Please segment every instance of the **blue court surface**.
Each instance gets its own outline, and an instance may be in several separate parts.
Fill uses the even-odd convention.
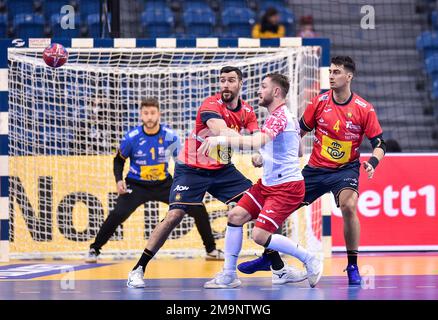
[[[270,278],[253,278],[243,279],[242,287],[233,289],[206,289],[202,288],[203,283],[209,279],[154,279],[148,280],[148,287],[143,289],[127,289],[125,280],[78,280],[70,284],[68,278],[64,281],[52,280],[28,281],[1,281],[0,299],[41,300],[135,300],[364,300],[399,300],[403,299],[414,300],[438,300],[438,276],[378,276],[366,288],[346,286],[344,277],[324,277],[316,288],[310,288],[306,282],[298,284],[272,285]]]
[[[346,262],[345,254],[336,254],[325,260],[323,277],[315,288],[310,288],[307,281],[295,284],[275,285],[271,283],[271,272],[260,272],[250,276],[238,273],[242,283],[241,287],[233,289],[204,289],[203,284],[221,270],[224,262],[206,261],[202,259],[157,259],[151,262],[146,272],[146,289],[131,289],[126,287],[127,274],[135,264],[134,260],[122,261],[107,261],[97,264],[86,264],[81,261],[16,261],[0,265],[0,300],[185,300],[225,300],[229,301],[248,300],[260,301],[265,300],[438,300],[438,252],[428,253],[410,253],[362,254],[360,258],[363,281],[362,286],[348,286],[346,274],[343,270]]]

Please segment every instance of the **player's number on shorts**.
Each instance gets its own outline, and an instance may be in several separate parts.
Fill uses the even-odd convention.
[[[155,160],[156,156],[155,155],[155,148],[151,148],[150,151],[152,158],[152,160]]]
[[[340,120],[337,120],[337,121],[334,126],[333,129],[337,132],[339,132],[340,128],[339,126],[340,124]]]

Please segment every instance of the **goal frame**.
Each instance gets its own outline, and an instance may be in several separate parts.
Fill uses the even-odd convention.
[[[324,91],[329,89],[328,76],[328,70],[330,62],[330,40],[325,38],[308,38],[286,37],[275,39],[263,39],[241,38],[230,39],[220,38],[203,38],[185,39],[167,38],[147,39],[125,38],[104,39],[82,38],[40,38],[18,39],[0,39],[0,262],[9,262],[9,231],[10,225],[9,180],[9,162],[8,107],[8,48],[39,48],[43,49],[51,43],[59,43],[68,48],[97,48],[134,48],[154,48],[158,49],[187,48],[249,48],[267,48],[311,46],[319,46],[321,50],[321,57],[319,69],[320,73],[320,89]],[[322,220],[324,245],[331,243],[330,216],[330,210],[324,210]],[[328,256],[331,252],[330,249],[324,253]]]

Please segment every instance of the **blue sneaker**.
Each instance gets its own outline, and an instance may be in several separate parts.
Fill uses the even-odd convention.
[[[270,260],[266,255],[262,255],[262,256],[256,259],[241,263],[237,267],[240,272],[247,274],[252,274],[258,271],[271,271],[271,265],[272,265]]]
[[[350,264],[352,265],[348,265],[344,272],[347,271],[348,278],[349,280],[349,285],[361,285],[361,277],[360,275],[358,266],[355,264]]]

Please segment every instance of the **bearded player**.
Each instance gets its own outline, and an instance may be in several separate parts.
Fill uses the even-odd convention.
[[[360,166],[358,150],[365,134],[370,141],[373,148],[372,156],[368,160],[363,162],[363,166],[369,178],[373,177],[377,166],[384,156],[386,147],[382,134],[382,130],[373,105],[355,93],[351,92],[351,83],[356,70],[354,61],[349,56],[338,56],[331,59],[331,65],[329,70],[330,90],[314,98],[307,107],[300,121],[301,132],[302,136],[315,129],[315,136],[313,148],[309,162],[302,171],[306,189],[303,205],[308,205],[327,192],[332,192],[335,198],[337,206],[341,209],[344,222],[344,237],[346,245],[348,262],[346,269],[350,285],[361,285],[361,278],[357,262],[360,233],[360,224],[357,216],[358,188]],[[269,270],[273,260],[277,261],[279,256],[278,252],[266,249],[262,256],[255,260],[242,263],[237,268],[242,272],[248,274],[263,270]]]
[[[305,191],[305,185],[301,172],[299,159],[301,146],[300,126],[297,119],[293,117],[286,104],[286,97],[289,90],[289,79],[283,75],[276,73],[266,75],[263,79],[258,93],[260,105],[268,110],[268,115],[260,132],[251,136],[237,137],[208,137],[200,148],[201,152],[214,148],[218,145],[229,145],[234,148],[239,148],[244,150],[259,149],[263,157],[263,177],[249,189],[233,209],[228,213],[228,224],[225,236],[225,256],[224,269],[213,279],[204,284],[204,288],[215,289],[235,288],[241,284],[236,272],[236,264],[242,244],[244,224],[256,218],[255,226],[252,231],[252,237],[256,243],[270,249],[274,249],[297,258],[305,265],[307,273],[296,271],[283,265],[278,269],[276,265],[272,263],[273,277],[273,283],[278,284],[303,281],[307,276],[311,288],[315,286],[321,277],[323,267],[321,261],[314,255],[290,239],[282,235],[274,233],[279,227],[301,204],[304,199]],[[284,276],[294,273],[294,277],[289,279]]]
[[[206,137],[213,136],[240,136],[239,132],[246,129],[250,134],[258,130],[258,124],[253,108],[239,97],[243,82],[241,69],[227,66],[220,70],[220,93],[206,99],[198,110],[195,127],[190,136],[186,139],[185,144],[178,157],[175,167],[173,182],[169,198],[169,211],[164,220],[160,222],[154,230],[140,259],[128,276],[127,286],[133,288],[140,288],[145,287],[144,274],[147,265],[164,243],[174,228],[179,224],[190,207],[201,205],[206,192],[226,204],[237,201],[246,190],[251,187],[252,182],[240,173],[230,161],[231,157],[231,148],[216,148],[210,155],[201,154],[197,151]]]

